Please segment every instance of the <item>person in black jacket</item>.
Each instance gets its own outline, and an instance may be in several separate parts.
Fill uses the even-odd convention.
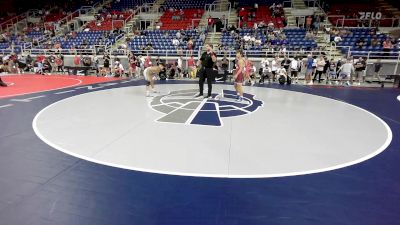
[[[194,97],[198,97],[203,96],[203,92],[205,79],[207,79],[208,87],[208,93],[206,97],[204,98],[211,98],[212,88],[212,82],[214,78],[214,74],[213,67],[217,60],[216,54],[213,52],[212,45],[207,44],[206,47],[206,52],[203,53],[199,61],[201,62],[201,68],[198,74],[199,74],[199,94]]]

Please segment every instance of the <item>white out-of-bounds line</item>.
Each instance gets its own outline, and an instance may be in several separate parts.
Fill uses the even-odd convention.
[[[18,99],[12,99],[9,101],[20,102],[30,102],[35,99],[46,97],[46,95],[40,95],[42,96],[30,97],[32,98]]]
[[[64,91],[55,93],[54,94],[58,95],[68,93],[76,91],[74,90],[66,90],[68,91]]]
[[[0,108],[5,108],[13,106],[13,104],[8,104],[4,105],[0,105]]]

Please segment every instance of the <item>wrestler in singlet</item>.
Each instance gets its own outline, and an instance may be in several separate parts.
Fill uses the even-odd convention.
[[[240,70],[240,71],[237,75],[236,80],[235,78],[235,83],[242,84],[244,81],[244,77],[243,68],[245,64],[244,60],[240,58],[238,58],[237,61],[236,66],[236,70]]]

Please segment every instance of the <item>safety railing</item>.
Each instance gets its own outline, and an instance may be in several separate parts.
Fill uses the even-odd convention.
[[[321,8],[321,2],[318,0],[304,0],[304,2],[307,7],[320,8]]]
[[[207,13],[214,12],[223,12],[230,11],[231,7],[231,4],[229,2],[225,3],[221,1],[217,0],[212,3],[208,4],[205,4],[205,12],[209,12]]]
[[[400,27],[400,18],[391,18],[371,19],[361,19],[353,18],[349,19],[344,17],[337,19],[334,25],[341,28],[346,27]]]
[[[8,29],[10,24],[13,25],[25,19],[26,17],[26,13],[25,13],[18,15],[11,18],[5,21],[0,24],[0,32],[2,32],[7,29]]]
[[[282,3],[284,8],[293,8],[293,6],[292,1],[283,1],[283,3]]]

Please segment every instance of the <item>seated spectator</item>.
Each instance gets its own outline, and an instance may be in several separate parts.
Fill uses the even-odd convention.
[[[386,52],[390,52],[393,48],[393,44],[390,38],[387,38],[383,43],[383,51]],[[386,53],[385,52],[385,56],[387,56],[390,54]]]
[[[370,46],[375,47],[381,46],[381,44],[379,40],[378,40],[376,36],[375,36],[371,39]]]
[[[358,47],[358,49],[362,49],[365,45],[365,42],[363,38],[361,38],[357,41],[356,42],[356,47]]]
[[[342,41],[342,38],[338,35],[334,37],[334,42],[337,43]]]
[[[309,31],[308,31],[305,36],[305,40],[314,40],[315,37],[313,32]]]
[[[172,40],[172,44],[176,47],[178,46],[180,42],[179,41],[177,38],[175,38]]]

